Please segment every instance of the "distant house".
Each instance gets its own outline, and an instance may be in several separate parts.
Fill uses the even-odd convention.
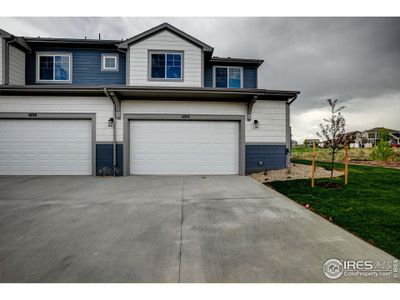
[[[399,139],[400,131],[398,130],[390,129],[383,127],[376,127],[371,129],[363,131],[362,134],[362,146],[366,148],[369,148],[375,146],[380,139],[379,134],[381,130],[387,130],[391,139],[390,142],[392,144],[399,144]]]
[[[376,145],[379,140],[379,132],[384,129],[389,132],[390,142],[391,145],[400,145],[400,131],[386,128],[382,127],[376,127],[371,129],[363,131],[364,132],[358,131],[353,131],[345,133],[345,144],[349,144],[349,148],[371,148]],[[324,148],[328,146],[330,140],[327,140],[320,143],[319,145]]]
[[[314,144],[319,145],[320,141],[319,139],[305,139],[304,142],[304,147],[312,147],[313,145],[313,143],[316,143]]]
[[[362,146],[362,132],[358,131],[351,131],[353,132],[349,132],[345,133],[346,141],[348,144],[350,148],[361,148]]]
[[[350,148],[358,148],[362,147],[362,133],[359,131],[352,131],[344,134],[345,140],[345,144],[348,144]],[[331,140],[327,140],[320,143],[319,146],[324,148],[327,147],[328,147],[329,143]]]

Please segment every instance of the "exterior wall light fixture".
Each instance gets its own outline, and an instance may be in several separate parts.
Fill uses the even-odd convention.
[[[108,127],[113,127],[113,126],[114,119],[113,118],[109,118],[108,121]]]
[[[255,129],[259,128],[259,124],[260,125],[258,120],[254,120],[253,124],[254,128],[257,128]]]

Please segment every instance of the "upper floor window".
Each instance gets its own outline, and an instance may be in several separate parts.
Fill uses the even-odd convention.
[[[104,71],[118,71],[118,54],[102,54],[102,65],[101,70]]]
[[[214,73],[214,77],[215,87],[220,88],[241,88],[242,86],[242,68],[238,67],[221,67],[217,66],[219,67],[215,67]]]
[[[165,79],[166,80],[183,80],[183,53],[179,52],[150,52],[150,79],[161,80]]]
[[[37,53],[37,82],[71,82],[71,68],[72,54],[44,53]]]

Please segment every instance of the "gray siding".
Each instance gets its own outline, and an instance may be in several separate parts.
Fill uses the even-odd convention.
[[[254,172],[258,172],[266,170],[281,169],[286,167],[286,156],[285,152],[286,148],[286,145],[274,145],[252,144],[250,145],[246,145],[246,174]],[[258,164],[262,161],[262,165]]]
[[[24,85],[25,83],[25,53],[22,51],[11,45],[9,47],[9,84],[12,85]]]

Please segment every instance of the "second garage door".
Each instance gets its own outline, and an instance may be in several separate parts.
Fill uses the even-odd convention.
[[[191,175],[210,174],[239,174],[239,122],[229,121],[149,121],[130,121],[130,174],[154,175],[161,174]]]
[[[45,120],[17,119],[0,119],[0,175],[92,175],[92,125],[90,120]]]

